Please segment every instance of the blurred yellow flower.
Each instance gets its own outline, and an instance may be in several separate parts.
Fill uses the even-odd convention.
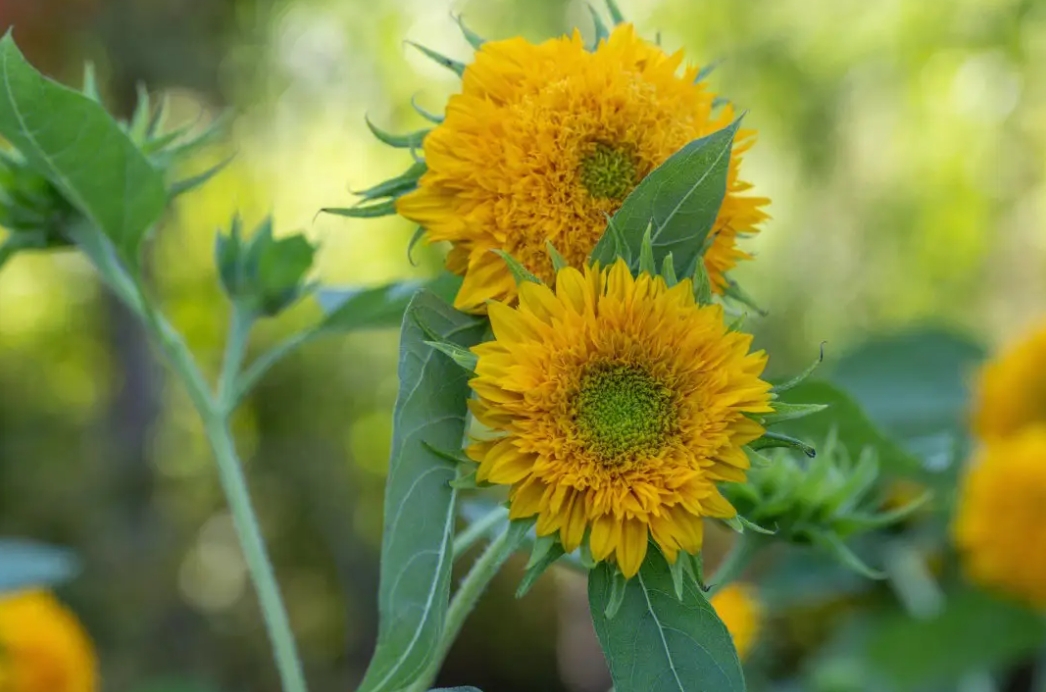
[[[48,592],[40,590],[31,590],[0,596],[0,689],[4,692],[93,692],[98,689],[97,661],[92,644],[76,617]]]
[[[986,440],[1012,434],[1030,424],[1046,424],[1046,321],[1029,334],[996,357],[983,368],[979,379],[974,418],[975,433]]]
[[[725,587],[714,595],[710,601],[717,614],[728,629],[740,658],[745,659],[757,640],[762,621],[762,607],[752,587],[736,582]]]
[[[479,398],[469,403],[478,421],[493,430],[495,435],[469,446],[468,455],[478,463],[477,480],[510,486],[511,518],[537,517],[537,534],[557,536],[567,552],[577,548],[590,528],[589,546],[595,560],[613,559],[627,578],[639,571],[651,535],[671,563],[681,549],[693,554],[702,547],[702,517],[731,517],[736,512],[714,485],[718,481],[744,482],[748,461],[742,446],[761,436],[764,429],[745,414],[769,412],[769,385],[759,378],[766,364],[765,352],[749,353],[751,336],[726,330],[721,306],[698,306],[688,279],[669,289],[662,278],[644,274],[634,279],[621,259],[609,270],[565,268],[557,274],[555,292],[543,284],[521,283],[518,308],[492,302],[488,311],[496,340],[473,347],[479,361],[471,385]]]
[[[503,261],[490,250],[503,248],[549,284],[555,276],[545,248],[550,240],[572,267],[582,267],[606,226],[606,220],[645,176],[688,142],[727,126],[736,116],[730,104],[714,109],[714,97],[697,78],[698,68],[681,69],[683,53],[668,54],[637,36],[630,24],[622,24],[593,51],[586,50],[579,33],[534,45],[521,38],[484,43],[464,72],[462,92],[449,100],[444,122],[427,135],[423,145],[428,171],[421,177],[418,189],[398,199],[397,211],[427,229],[429,240],[452,242],[447,269],[466,278],[454,305],[462,310],[482,311],[488,298],[512,302],[517,288]],[[753,130],[740,130],[736,139],[730,167],[727,195],[710,236],[714,239],[704,258],[715,291],[721,292],[727,285],[723,274],[748,255],[735,247],[736,236],[755,233],[769,199],[743,195],[752,186],[738,179],[741,156],[754,142]]]
[[[991,440],[981,449],[968,470],[960,490],[953,529],[956,543],[962,555],[965,572],[976,583],[1010,595],[1040,608],[1046,608],[1046,525],[1043,519],[1046,506],[1046,425],[1031,427],[1008,438]]]

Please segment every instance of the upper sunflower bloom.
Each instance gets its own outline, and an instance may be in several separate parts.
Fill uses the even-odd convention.
[[[1010,435],[1029,425],[1046,423],[1046,323],[1043,323],[1022,340],[1005,351],[984,367],[980,377],[974,421],[974,427],[977,434],[985,440]]]
[[[33,590],[0,596],[0,689],[4,692],[94,692],[98,689],[97,674],[97,662],[92,644],[77,619],[48,592]]]
[[[742,446],[762,436],[763,428],[744,414],[769,412],[769,384],[759,378],[766,364],[765,352],[749,353],[751,337],[725,328],[721,306],[697,306],[689,279],[669,289],[662,278],[643,274],[634,279],[621,259],[610,270],[564,268],[556,278],[556,291],[537,283],[520,284],[518,308],[492,302],[488,311],[496,340],[473,347],[479,361],[471,385],[479,398],[469,402],[478,421],[494,431],[490,438],[471,444],[467,454],[478,463],[477,480],[510,486],[511,518],[537,517],[536,532],[541,536],[556,534],[566,551],[577,549],[589,529],[589,545],[594,560],[614,559],[625,577],[634,576],[645,558],[649,536],[656,541],[669,561],[674,562],[680,549],[694,554],[702,547],[702,517],[731,517],[736,513],[714,485],[719,481],[744,482],[748,461]]]
[[[586,50],[579,33],[534,45],[520,38],[484,43],[463,73],[463,92],[450,98],[444,121],[426,136],[423,145],[427,169],[416,190],[397,199],[397,212],[427,229],[429,240],[453,243],[446,267],[465,278],[454,305],[462,310],[482,311],[488,298],[512,302],[517,293],[513,278],[493,249],[505,250],[549,284],[555,275],[545,245],[550,240],[571,266],[583,267],[605,228],[607,220],[642,179],[687,143],[727,126],[736,117],[729,104],[713,112],[714,95],[696,80],[698,68],[682,68],[682,52],[670,55],[638,37],[630,24],[621,24],[593,51]],[[742,154],[754,141],[754,131],[740,130],[734,144],[726,196],[710,234],[713,239],[704,259],[714,290],[721,292],[727,285],[723,274],[748,255],[735,247],[736,236],[756,232],[769,199],[742,195],[752,186],[737,178]]]
[[[1046,426],[1034,426],[1008,438],[991,440],[981,451],[965,478],[959,495],[954,529],[955,541],[962,553],[965,570],[974,581],[1020,599],[1041,609],[1046,609],[1046,552],[1040,547],[1046,545],[1046,526],[1042,521],[1043,499],[1046,495]]]

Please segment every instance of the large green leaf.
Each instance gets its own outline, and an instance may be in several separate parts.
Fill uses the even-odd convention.
[[[34,587],[53,587],[69,579],[79,571],[79,562],[71,551],[23,539],[0,539],[0,593]]]
[[[590,608],[596,631],[609,665],[616,692],[741,692],[745,690],[744,678],[731,636],[693,580],[685,580],[683,602],[677,599],[670,568],[661,553],[652,545],[648,556],[639,573],[627,582],[624,598],[614,617],[608,618],[605,611],[611,597],[613,577],[611,567],[604,562],[590,572],[589,589]]]
[[[377,647],[359,692],[389,692],[410,686],[434,656],[442,630],[450,591],[453,534],[456,513],[455,493],[450,484],[456,472],[454,463],[432,450],[459,450],[463,440],[468,389],[466,373],[445,355],[425,343],[433,332],[445,341],[468,347],[480,340],[484,323],[454,310],[424,289],[410,301],[402,324],[399,371],[400,387],[394,413],[392,450],[386,488],[379,600],[380,625]]]
[[[410,300],[418,290],[424,287],[447,302],[452,301],[461,282],[461,278],[445,272],[430,280],[411,280],[386,284],[375,287],[326,288],[319,291],[317,297],[321,307],[327,314],[320,327],[323,331],[341,332],[398,326]]]
[[[687,144],[641,181],[610,221],[627,246],[631,257],[638,258],[645,233],[650,226],[654,265],[661,266],[666,256],[671,252],[676,275],[683,277],[691,276],[702,253],[704,244],[717,216],[725,195],[733,140],[740,123],[740,119],[726,128]],[[616,250],[613,234],[605,233],[592,253],[592,258],[605,265],[614,261]]]
[[[864,413],[858,403],[847,393],[829,382],[817,380],[807,380],[782,394],[782,399],[793,404],[828,404],[827,409],[814,415],[781,423],[775,429],[808,442],[815,447],[823,442],[833,429],[837,432],[839,443],[844,446],[852,459],[857,459],[864,448],[870,446],[877,450],[881,468],[886,472],[896,475],[911,475],[920,473],[920,465],[917,459],[880,431]]]
[[[832,369],[832,379],[847,389],[861,403],[868,415],[888,432],[907,438],[929,435],[964,427],[969,405],[968,383],[976,365],[984,358],[984,348],[963,336],[937,329],[927,328],[871,340],[854,349],[838,361]]]
[[[900,613],[885,618],[869,637],[867,651],[871,665],[893,681],[900,690],[922,690],[928,684],[954,682],[971,671],[990,669],[1013,662],[1040,649],[1046,635],[1046,621],[1032,611],[974,590],[965,590],[950,597],[943,611],[935,618],[919,621]]]
[[[163,212],[167,199],[162,173],[154,168],[102,106],[84,95],[46,78],[25,61],[9,32],[0,42],[0,134],[14,145],[33,166],[45,175],[92,224],[109,238],[126,261],[135,264],[141,239]]]

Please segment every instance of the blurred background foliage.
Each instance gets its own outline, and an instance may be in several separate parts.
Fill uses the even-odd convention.
[[[619,0],[642,31],[699,64],[722,59],[711,84],[749,112],[745,122],[761,133],[743,171],[772,202],[773,221],[746,246],[759,256],[736,275],[770,313],[752,323],[777,375],[808,362],[825,339],[832,359],[859,343],[927,322],[988,346],[1009,337],[1046,309],[1046,4],[1032,0],[860,1],[757,0]],[[402,220],[356,221],[316,215],[318,208],[351,202],[351,192],[400,172],[408,158],[375,142],[364,125],[364,114],[383,127],[407,131],[422,125],[409,100],[437,112],[456,81],[403,43],[405,37],[466,61],[469,53],[450,12],[490,39],[520,34],[535,41],[591,24],[584,3],[559,0],[0,0],[0,27],[11,27],[30,60],[57,79],[79,86],[84,60],[95,62],[106,101],[117,114],[131,112],[137,82],[171,97],[177,120],[207,122],[227,107],[236,115],[228,138],[191,163],[201,171],[233,153],[235,162],[201,191],[180,199],[149,251],[149,265],[167,309],[204,361],[217,368],[227,315],[211,265],[214,232],[240,210],[250,227],[271,209],[278,231],[305,229],[322,244],[319,278],[331,284],[369,283],[436,272],[438,249],[418,248],[413,267],[405,251],[414,228]],[[168,384],[130,317],[101,290],[85,262],[69,254],[20,256],[0,273],[0,534],[27,536],[75,548],[84,560],[84,574],[61,593],[82,615],[101,649],[107,691],[277,690],[267,644],[203,435],[183,391]],[[396,333],[360,334],[310,345],[270,374],[236,421],[250,479],[315,690],[352,690],[374,645],[382,492],[395,392]],[[567,573],[544,579],[522,604],[512,598],[518,571],[510,566],[469,623],[440,680],[499,692],[557,690],[605,692],[609,680],[589,623],[583,580]],[[800,654],[816,651],[854,605],[844,597],[777,614],[763,654],[768,679],[794,679]],[[310,303],[263,327],[258,343],[271,342],[318,312]],[[774,584],[818,591],[809,563],[798,563]],[[848,662],[817,668],[816,689],[841,689]],[[873,417],[890,428],[891,393],[872,393]],[[840,377],[875,382],[857,357]],[[963,392],[951,386],[948,414],[961,415]],[[709,562],[722,552],[724,537],[710,538]],[[913,382],[927,370],[908,362]],[[975,350],[953,361],[972,363]]]

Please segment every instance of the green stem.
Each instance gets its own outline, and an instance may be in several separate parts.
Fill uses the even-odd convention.
[[[756,535],[749,532],[737,534],[735,542],[709,582],[710,586],[708,597],[713,596],[723,588],[738,579],[750,563],[755,554],[763,547],[764,541]]]
[[[319,331],[310,329],[290,337],[259,357],[249,366],[239,379],[236,387],[227,403],[234,408],[258,383],[270,368],[291,352],[319,335]]]
[[[517,542],[511,535],[511,527],[506,527],[505,531],[491,543],[474,565],[451,600],[446,616],[443,632],[434,657],[413,685],[409,688],[407,692],[423,692],[431,688],[453,643],[456,639],[466,619],[491,581],[512,553]]]
[[[453,543],[453,554],[455,559],[459,557],[500,523],[508,523],[508,510],[503,507],[497,507],[473,523],[467,526],[455,539]]]
[[[241,399],[238,395],[237,381],[246,351],[248,338],[255,319],[254,313],[243,308],[234,302],[230,318],[230,325],[226,345],[221,374],[218,387],[218,400],[226,415],[231,415]]]

